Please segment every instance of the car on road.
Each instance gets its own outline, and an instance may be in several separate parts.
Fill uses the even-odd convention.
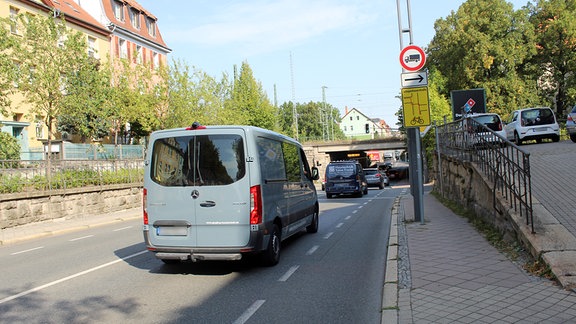
[[[569,113],[568,112],[566,123],[566,128],[568,135],[573,142],[576,142],[576,106],[575,104]]]
[[[368,187],[377,187],[380,189],[382,189],[389,184],[388,178],[385,174],[380,172],[381,171],[377,168],[366,168],[364,170]]]
[[[557,122],[554,112],[548,107],[537,107],[535,108],[528,108],[516,110],[512,113],[510,121],[504,127],[507,140],[513,140],[517,145],[521,145],[525,141],[534,140],[538,143],[541,143],[545,139],[549,139],[554,142],[558,142],[560,138],[560,128]]]
[[[344,160],[342,161],[332,161],[327,165],[325,175],[325,187],[326,197],[329,199],[335,195],[350,194],[361,198],[363,195],[368,193],[368,187],[363,167],[356,160]]]

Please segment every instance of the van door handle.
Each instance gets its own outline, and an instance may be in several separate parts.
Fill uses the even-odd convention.
[[[212,207],[216,206],[216,203],[213,201],[207,201],[200,203],[200,206],[203,207]]]

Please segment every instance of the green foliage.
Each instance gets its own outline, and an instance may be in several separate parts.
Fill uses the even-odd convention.
[[[298,115],[298,138],[303,141],[313,140],[344,139],[345,135],[339,126],[340,118],[338,109],[329,104],[321,102],[311,102],[304,104],[289,102],[283,104],[279,107],[278,114],[280,132],[292,137],[296,138],[295,134],[294,115],[294,106]]]
[[[242,124],[256,126],[272,130],[277,130],[277,112],[275,107],[271,104],[262,88],[261,84],[254,78],[252,70],[246,61],[243,62],[238,76],[234,80],[230,105],[228,107],[236,113],[237,120]]]
[[[20,160],[20,146],[17,139],[7,133],[0,131],[0,160]]]
[[[536,76],[527,73],[526,65],[536,53],[534,43],[535,35],[525,10],[514,11],[512,5],[504,0],[468,0],[448,16],[435,22],[435,35],[428,48],[430,70],[436,70],[445,77],[445,85],[439,88],[439,92],[448,98],[451,90],[482,88],[486,89],[487,101],[487,110],[497,112],[505,116],[515,108],[537,104],[540,100],[537,95]]]
[[[62,111],[66,94],[68,87],[67,80],[73,79],[76,74],[87,61],[87,47],[85,37],[82,33],[69,30],[65,25],[65,20],[29,15],[19,15],[15,23],[21,33],[20,37],[13,37],[12,58],[18,62],[18,91],[22,93],[26,103],[31,104],[31,116],[41,116],[48,128],[48,140],[50,141],[54,132],[53,126],[56,118]]]
[[[9,49],[14,46],[14,37],[11,37],[10,33],[10,29],[8,26],[10,22],[9,18],[0,18],[0,115],[7,115],[8,113],[7,108],[10,108],[11,101],[8,95],[13,92],[13,83],[16,79],[16,67]]]
[[[576,14],[576,0],[539,0],[536,5],[530,7],[530,20],[536,32],[536,43],[537,55],[533,58],[534,70],[542,79],[545,83],[542,87],[543,93],[551,107],[556,103],[557,116],[564,117],[566,110],[576,101],[576,76],[574,72],[576,68],[576,22],[574,18]]]
[[[109,185],[113,184],[132,183],[138,183],[143,181],[143,169],[137,169],[97,170],[86,167],[87,168],[69,169],[51,173],[50,181],[45,175],[37,175],[28,180],[17,173],[13,175],[0,174],[0,193],[13,193],[22,192],[26,190],[40,190],[38,191],[49,190],[79,188],[89,186]]]

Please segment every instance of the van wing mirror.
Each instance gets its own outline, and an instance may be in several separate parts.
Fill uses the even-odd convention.
[[[318,180],[319,178],[319,172],[317,167],[312,167],[311,171],[312,171],[311,179],[314,180]]]

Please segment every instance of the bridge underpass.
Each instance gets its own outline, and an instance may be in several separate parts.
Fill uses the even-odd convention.
[[[318,167],[322,179],[326,166],[330,161],[354,159],[359,161],[364,167],[368,167],[378,162],[385,162],[385,157],[389,156],[393,157],[391,162],[406,161],[406,155],[407,149],[406,142],[404,137],[394,137],[390,138],[365,140],[355,140],[328,142],[311,142],[303,143],[304,149],[310,164]]]

